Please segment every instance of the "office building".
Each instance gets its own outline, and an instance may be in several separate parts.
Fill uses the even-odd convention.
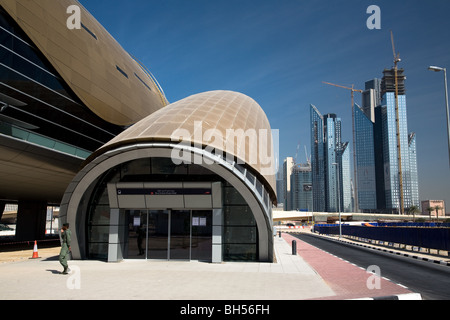
[[[340,170],[338,178],[341,188],[340,194],[341,208],[340,207],[341,212],[354,212],[354,192],[352,184],[351,172],[350,161],[350,152],[349,143],[345,141],[342,145],[339,152],[340,154],[340,162],[339,170]]]
[[[277,208],[283,208],[284,206],[284,185],[283,172],[281,171],[279,171],[277,175],[276,185],[277,197]]]
[[[395,82],[394,69],[385,69],[383,79],[374,79],[366,82],[366,90],[363,94],[363,108],[355,107],[355,122],[356,152],[358,179],[358,191],[359,205],[362,210],[369,211],[375,210],[382,211],[399,212],[401,200],[400,194],[399,161],[398,162],[396,111]],[[419,192],[415,133],[408,133],[405,79],[404,70],[399,68],[397,77],[398,85],[398,102],[400,151],[403,193],[403,204],[404,210],[414,205],[419,207]],[[376,198],[376,203],[372,200]]]
[[[326,212],[325,199],[325,179],[324,146],[323,117],[315,106],[311,104],[310,108],[311,140],[311,167],[312,171],[313,193],[313,210],[317,212]]]
[[[351,190],[350,161],[348,147],[348,143],[341,142],[341,119],[334,114],[327,114],[322,116],[316,107],[311,105],[310,109],[311,129],[311,157],[313,192],[313,203],[314,211],[333,212],[347,210],[351,210]]]
[[[355,122],[354,126],[355,130],[355,139],[357,178],[357,190],[358,194],[359,208],[362,212],[376,210],[377,208],[376,182],[375,167],[374,132],[374,125],[369,116],[372,114],[366,112],[355,103]],[[372,115],[375,119],[375,114]]]
[[[313,207],[312,202],[312,180],[311,163],[307,162],[309,163],[303,164],[297,164],[293,167],[290,179],[291,181],[292,210],[305,211],[311,211]]]
[[[292,203],[292,196],[291,191],[292,193],[291,180],[291,176],[294,165],[295,165],[294,160],[292,157],[288,157],[284,160],[283,165],[283,197],[284,203],[283,207],[285,211],[288,211],[293,210]]]
[[[385,208],[399,210],[401,203],[400,191],[399,160],[397,145],[396,104],[394,70],[384,70],[384,75],[382,80],[381,89],[382,100],[381,105],[381,123],[377,124],[381,126],[382,137],[383,163],[378,166],[377,170],[383,170],[384,176],[384,186]],[[399,127],[400,151],[403,192],[403,208],[408,208],[414,205],[419,206],[418,174],[417,173],[415,140],[408,132],[406,94],[405,83],[406,77],[403,69],[398,69],[398,101]]]
[[[381,80],[376,78],[365,82],[365,90],[362,94],[362,111],[366,114],[367,118],[374,122],[375,122],[375,108],[381,104]]]

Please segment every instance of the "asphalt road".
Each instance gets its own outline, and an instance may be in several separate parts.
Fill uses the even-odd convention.
[[[307,243],[339,257],[365,269],[371,265],[375,265],[379,267],[381,272],[381,276],[387,278],[396,283],[404,285],[410,290],[420,294],[424,300],[450,300],[450,267],[440,265],[425,261],[417,260],[410,257],[406,257],[376,250],[342,243],[307,234],[294,234],[292,235]]]

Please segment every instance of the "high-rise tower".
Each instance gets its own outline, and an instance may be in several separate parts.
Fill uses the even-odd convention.
[[[310,113],[311,117],[311,156],[313,191],[313,201],[314,211],[334,212],[341,211],[351,211],[351,198],[350,165],[348,143],[343,143],[341,137],[341,119],[334,114],[327,114],[322,116],[316,107],[311,105]]]
[[[408,133],[405,77],[403,69],[399,69],[397,74],[398,96],[398,111],[399,115],[398,132],[400,144],[400,157],[397,151],[397,136],[395,84],[395,74],[393,69],[386,69],[380,84],[380,92],[381,100],[379,105],[375,109],[374,115],[375,120],[373,133],[376,186],[377,210],[399,210],[401,205],[400,192],[400,183],[402,184],[403,190],[403,204],[405,209],[414,205],[419,206],[419,196],[417,166],[415,139],[415,134]],[[365,179],[359,179],[358,183],[370,184],[369,178]],[[362,157],[361,150],[357,147],[357,156]],[[362,128],[357,132],[357,136],[363,133]],[[399,170],[402,173],[402,182],[400,182]],[[401,171],[399,168],[399,158],[400,159]],[[373,91],[377,91],[375,86]],[[365,131],[368,132],[367,125]],[[364,146],[362,149],[367,150]]]

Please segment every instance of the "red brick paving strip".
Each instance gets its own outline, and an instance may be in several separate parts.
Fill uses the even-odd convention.
[[[336,296],[324,297],[321,299],[334,300],[381,297],[412,293],[408,289],[382,278],[380,280],[380,289],[369,289],[367,286],[367,279],[373,275],[362,269],[302,241],[289,234],[283,233],[282,238],[291,245],[293,240],[297,240],[297,254],[317,272],[336,294]],[[384,276],[381,269],[381,277]]]

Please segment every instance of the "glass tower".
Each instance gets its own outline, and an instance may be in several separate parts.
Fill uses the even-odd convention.
[[[392,209],[399,210],[401,201],[400,196],[400,188],[399,167],[397,143],[396,106],[394,78],[394,74],[393,70],[385,70],[381,85],[382,95],[381,105],[376,109],[375,148],[375,152],[382,152],[382,156],[376,156],[378,192],[381,192],[381,186],[383,186],[383,199],[378,194],[379,205],[378,209]],[[407,108],[404,82],[406,78],[403,74],[403,68],[398,71],[398,92],[399,132],[400,144],[401,168],[403,184],[403,191],[404,209],[414,205],[419,206],[419,194],[415,138],[415,134],[408,134],[407,115]]]
[[[299,164],[294,166],[292,171],[291,178],[291,186],[292,206],[292,210],[305,211],[312,211],[312,184],[311,163],[306,164]]]
[[[310,113],[311,117],[311,160],[312,172],[313,194],[313,205],[314,211],[333,212],[348,210],[351,205],[351,186],[350,167],[348,143],[342,143],[341,138],[341,119],[334,114],[329,114],[322,116],[315,106],[311,105]]]
[[[342,204],[341,211],[346,212],[353,212],[353,193],[351,181],[350,155],[349,143],[347,142],[343,144],[341,149],[340,174],[339,180],[342,192],[340,193],[341,203]]]
[[[338,154],[340,146],[341,118],[337,118],[335,114],[328,114],[324,116],[324,125],[325,139],[324,143],[325,149],[325,166],[326,172],[325,182],[326,204],[326,212],[337,212],[339,209],[338,196],[339,198],[338,185]]]
[[[315,106],[311,104],[310,108],[311,132],[311,158],[312,172],[313,194],[313,211],[324,212],[325,210],[325,183],[324,160],[324,145],[323,122],[323,117]]]
[[[369,119],[367,115],[359,106],[355,104],[355,132],[356,144],[355,142],[356,154],[357,180],[357,190],[358,194],[359,208],[362,210],[373,210],[377,209],[375,166],[374,143],[374,123]]]

